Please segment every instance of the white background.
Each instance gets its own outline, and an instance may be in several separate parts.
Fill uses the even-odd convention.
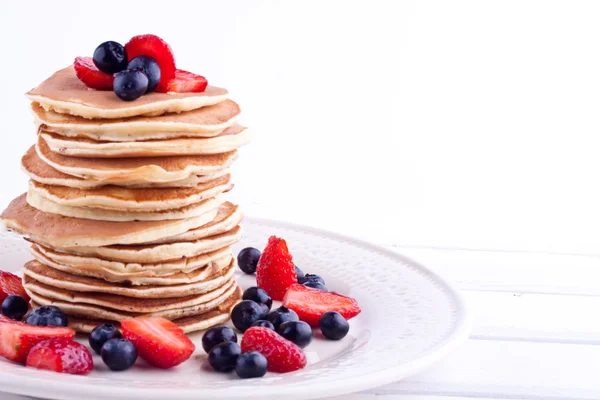
[[[600,3],[563,1],[422,1],[416,2],[353,1],[131,1],[94,1],[1,2],[0,9],[0,114],[1,128],[0,165],[2,173],[0,207],[25,190],[27,177],[19,171],[19,157],[35,140],[25,92],[79,55],[91,55],[97,45],[106,40],[127,41],[133,34],[157,33],[173,46],[179,67],[205,75],[212,84],[227,87],[244,110],[243,122],[256,133],[252,144],[244,148],[235,170],[236,196],[249,214],[276,218],[328,228],[386,244],[561,252],[600,253],[599,227],[598,148],[600,80]]]

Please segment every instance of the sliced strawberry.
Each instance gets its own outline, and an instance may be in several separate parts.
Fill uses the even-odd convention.
[[[245,353],[249,351],[258,351],[266,357],[268,362],[268,371],[284,373],[301,369],[305,367],[307,363],[306,357],[301,348],[292,342],[284,338],[271,329],[262,327],[250,327],[244,334],[241,343],[242,352]]]
[[[256,270],[257,283],[259,287],[263,289],[275,300],[282,300],[288,288],[293,284],[297,283],[297,278],[294,264],[291,255],[288,250],[285,240],[274,236],[271,236],[258,262]]]
[[[2,321],[0,324],[0,355],[12,361],[19,362],[25,361],[29,352],[33,346],[46,339],[56,339],[60,338],[70,340],[74,339],[75,333],[73,329],[65,327],[45,327],[29,325],[19,322],[14,321],[10,322]]]
[[[74,63],[74,67],[77,76],[84,84],[90,88],[101,90],[106,89],[112,89],[113,85],[113,75],[102,72],[95,65],[91,57],[76,57]]]
[[[136,347],[140,356],[153,365],[160,368],[170,368],[178,365],[190,358],[195,349],[195,345],[190,340],[179,326],[172,322],[163,318],[151,317],[138,317],[120,322],[124,338],[130,340]]]
[[[288,290],[283,300],[283,305],[288,308],[296,312],[301,320],[306,322],[313,327],[317,327],[320,317],[325,313],[329,311],[335,311],[339,313],[346,319],[350,319],[359,314],[361,310],[355,299],[332,292],[326,292],[316,289],[310,288],[300,284],[294,284]]]
[[[175,72],[175,77],[167,83],[167,92],[204,92],[208,84],[208,82],[205,77],[198,75],[192,73],[187,71],[177,69]]]
[[[155,90],[158,92],[167,92],[167,83],[174,78],[176,69],[174,56],[170,46],[164,40],[157,36],[152,34],[145,34],[133,37],[125,46],[128,58],[130,60],[138,56],[149,56],[155,59],[159,64],[161,72],[160,82]]]
[[[30,351],[26,360],[26,366],[61,373],[76,374],[86,374],[92,371],[94,366],[92,356],[89,350],[83,345],[68,339],[50,339],[42,341],[34,346]]]
[[[22,297],[27,301],[31,300],[28,295],[24,289],[22,285],[22,281],[21,277],[5,271],[0,271],[0,303],[7,297],[10,295],[18,295]]]

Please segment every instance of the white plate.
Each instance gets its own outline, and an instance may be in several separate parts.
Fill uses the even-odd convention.
[[[247,218],[244,222],[245,237],[235,250],[250,246],[262,249],[271,234],[285,238],[294,257],[294,262],[306,272],[323,275],[329,289],[357,298],[363,312],[351,322],[351,331],[342,341],[328,341],[317,336],[305,350],[309,363],[304,370],[286,374],[268,373],[264,378],[248,380],[237,379],[235,373],[221,374],[211,371],[200,343],[201,333],[190,335],[198,347],[195,355],[179,367],[166,371],[153,368],[140,361],[130,370],[117,373],[109,371],[97,355],[94,359],[96,369],[89,376],[73,376],[28,368],[2,360],[0,364],[0,391],[52,399],[144,399],[273,398],[280,396],[290,399],[332,396],[363,390],[399,380],[416,373],[439,360],[467,336],[470,325],[464,302],[458,292],[440,277],[419,264],[388,250],[351,238],[311,228],[260,219]],[[0,236],[1,269],[19,271],[24,263],[30,259],[25,241],[3,232]],[[256,284],[254,277],[239,275],[239,282],[243,288]]]

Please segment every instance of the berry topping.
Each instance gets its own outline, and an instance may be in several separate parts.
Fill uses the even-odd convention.
[[[53,326],[64,327],[68,326],[68,319],[65,313],[61,311],[58,307],[54,306],[43,306],[33,310],[28,316],[25,321],[27,324],[39,326]]]
[[[138,351],[140,356],[153,365],[160,368],[170,368],[178,365],[190,358],[196,347],[185,334],[181,328],[174,323],[163,318],[153,317],[138,317],[131,319],[125,320],[121,322],[121,327],[123,331],[123,336],[134,344]]]
[[[305,275],[303,271],[296,265],[294,265],[297,277],[299,283],[304,283],[299,281],[303,278]]]
[[[272,305],[272,300],[270,296],[262,289],[258,287],[249,287],[243,294],[243,300],[251,300],[257,303],[266,305],[268,310],[270,310]]]
[[[258,320],[252,324],[252,327],[262,327],[267,328],[272,330],[276,330],[275,329],[274,325],[270,322],[266,320]]]
[[[51,339],[44,340],[34,346],[29,353],[26,359],[26,365],[37,369],[48,370],[60,373],[77,374],[86,374],[92,371],[94,367],[92,356],[88,349],[83,345],[68,339]]]
[[[303,285],[310,288],[316,289],[321,291],[328,292],[328,290],[326,286],[320,282],[316,281],[308,281],[303,284]]]
[[[148,34],[135,36],[124,46],[130,61],[139,56],[149,56],[156,60],[160,67],[161,74],[160,81],[156,89],[159,92],[165,92],[169,91],[167,87],[169,81],[175,78],[175,60],[170,46],[162,39],[156,35]]]
[[[1,310],[2,314],[7,317],[14,320],[20,321],[27,312],[29,308],[28,302],[19,295],[11,295],[6,297],[2,303]]]
[[[308,282],[318,282],[322,284],[323,285],[325,285],[325,280],[321,277],[319,275],[311,274],[307,274],[302,277],[298,277],[298,283],[303,284],[307,283]]]
[[[19,295],[27,301],[31,300],[30,298],[24,289],[22,285],[22,278],[9,272],[0,271],[0,301],[3,301],[7,296],[12,295]]]
[[[129,369],[136,361],[138,357],[138,353],[134,344],[127,339],[119,338],[115,338],[107,341],[103,344],[100,353],[103,361],[111,371],[123,371]]]
[[[314,327],[318,326],[319,320],[322,315],[329,311],[335,311],[340,313],[344,318],[349,319],[354,317],[359,314],[361,310],[356,300],[336,293],[326,292],[320,290],[307,287],[298,283],[290,287],[284,298],[283,304],[297,313],[301,320],[307,322],[310,326]]]
[[[235,370],[237,359],[242,353],[239,344],[232,342],[225,342],[219,344],[212,348],[208,355],[208,359],[209,363],[214,370],[220,372],[229,372]]]
[[[148,80],[148,87],[146,93],[153,92],[159,84],[161,77],[161,72],[160,67],[156,60],[149,56],[139,56],[132,59],[128,64],[127,69],[132,70],[140,70],[147,76]]]
[[[49,339],[57,339],[62,338],[72,340],[75,335],[74,329],[63,327],[45,327],[33,326],[23,323],[10,320],[0,320],[0,355],[12,361],[21,362],[25,361],[32,347],[44,340]]]
[[[237,374],[240,378],[252,378],[261,377],[265,375],[267,371],[268,363],[266,357],[260,353],[256,351],[250,351],[243,354],[237,359],[235,370]]]
[[[238,254],[237,259],[239,268],[246,274],[255,274],[258,262],[261,256],[261,252],[257,249],[252,247],[248,247],[241,250]]]
[[[259,304],[258,304],[261,309],[261,312],[260,319],[265,319],[270,311],[269,307],[265,304],[261,304],[263,303]]]
[[[274,372],[279,372],[281,373],[294,371],[305,367],[307,362],[306,357],[301,348],[292,342],[284,338],[275,332],[269,329],[260,327],[252,327],[246,331],[242,339],[241,346],[244,353],[251,351],[257,351],[264,355],[268,362],[268,370]]]
[[[303,348],[307,346],[311,343],[313,336],[312,330],[310,326],[305,322],[301,321],[287,321],[289,322],[282,323],[277,331],[280,335],[286,339],[291,341],[300,347]]]
[[[349,324],[347,320],[340,314],[333,311],[324,313],[319,320],[319,327],[324,336],[329,339],[334,340],[339,340],[345,337],[349,330]]]
[[[264,318],[264,313],[262,308],[255,302],[251,300],[244,300],[239,303],[232,309],[231,316],[231,320],[234,325],[239,331],[243,332],[249,328],[253,323],[259,320]]]
[[[95,50],[93,56],[93,63],[99,70],[107,74],[113,74],[127,68],[127,62],[128,60],[126,50],[121,44],[114,41],[108,41],[99,45]]]
[[[205,332],[202,338],[202,346],[204,350],[208,353],[215,346],[221,343],[230,341],[237,343],[237,335],[233,329],[224,325],[220,325],[212,328]]]
[[[87,87],[100,90],[105,89],[111,89],[113,86],[113,75],[102,72],[96,67],[91,57],[76,57],[74,63],[74,68],[77,76]]]
[[[200,75],[197,75],[190,72],[179,69],[175,71],[175,77],[168,82],[166,88],[166,92],[204,92],[208,84],[206,78]],[[163,91],[161,87],[156,91]]]
[[[116,96],[125,101],[132,101],[142,96],[147,91],[149,82],[148,77],[140,70],[130,70],[128,69],[115,74],[114,81],[114,92]]]
[[[100,325],[93,329],[89,336],[89,343],[92,349],[99,355],[102,347],[104,343],[111,339],[122,338],[122,334],[114,325],[110,324],[104,324]]]
[[[256,270],[257,282],[259,287],[263,289],[275,300],[282,300],[288,288],[297,282],[295,268],[285,240],[274,236],[270,236],[268,243],[259,260]]]
[[[273,325],[276,331],[282,323],[289,321],[299,321],[298,315],[292,310],[282,306],[270,312],[267,316],[267,320]]]

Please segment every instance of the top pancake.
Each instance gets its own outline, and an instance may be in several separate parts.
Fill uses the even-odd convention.
[[[77,78],[72,65],[57,72],[26,94],[29,99],[40,104],[43,108],[63,114],[68,114],[92,119],[99,118],[112,119],[139,116],[155,116],[173,112],[184,112],[219,103],[227,99],[228,90],[209,85],[203,93],[149,93],[131,102],[121,100],[111,91],[103,91],[90,89]]]

